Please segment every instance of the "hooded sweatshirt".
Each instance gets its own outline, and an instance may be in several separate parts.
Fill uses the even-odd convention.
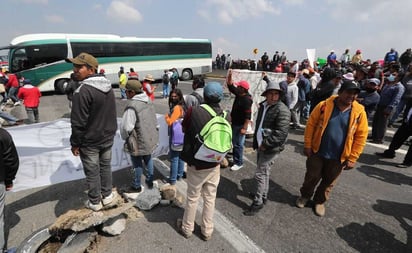
[[[95,75],[89,77],[82,81],[80,81],[80,86],[75,91],[73,96],[71,118],[72,134],[70,138],[71,145],[74,147],[80,147],[84,146],[93,147],[107,147],[113,145],[113,140],[117,127],[116,110],[115,97],[111,86],[111,82],[103,76],[99,75]]]

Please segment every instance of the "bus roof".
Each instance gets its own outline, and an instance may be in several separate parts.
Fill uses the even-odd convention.
[[[122,37],[117,35],[109,34],[74,34],[52,33],[40,33],[38,34],[28,34],[16,37],[11,42],[9,47],[13,47],[22,44],[28,43],[33,44],[33,42],[38,41],[41,43],[46,43],[51,41],[58,42],[56,41],[66,42],[67,40],[72,41],[76,41],[107,42],[135,42],[139,41],[146,42],[144,41],[157,42],[165,41],[170,42],[210,42],[206,39],[195,39],[173,38],[149,38],[127,37]]]

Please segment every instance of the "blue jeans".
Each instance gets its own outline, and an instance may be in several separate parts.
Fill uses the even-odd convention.
[[[18,90],[20,88],[16,87],[10,87],[8,95],[10,99],[12,99],[13,102],[16,102],[20,100],[17,98]]]
[[[163,84],[163,97],[165,97],[165,98],[169,96],[169,83],[167,84]]]
[[[91,203],[96,204],[100,202],[102,197],[108,197],[112,192],[112,172],[111,168],[112,148],[112,144],[105,147],[80,147],[80,156],[83,166],[84,172],[86,176],[86,180],[88,187],[88,196]]]
[[[241,134],[240,132],[243,127],[243,125],[232,125],[232,134],[233,154],[233,161],[235,165],[239,165],[239,166],[243,165],[243,152],[245,140],[245,135]]]
[[[124,88],[120,88],[121,99],[127,99],[126,93],[126,89]]]
[[[13,116],[12,115],[2,111],[0,111],[0,117],[8,121],[8,123],[13,125],[14,124],[19,120]]]
[[[143,171],[143,162],[145,163],[147,172],[146,175],[146,182],[152,182],[153,180],[153,171],[154,173],[153,165],[153,161],[151,155],[135,156],[131,155],[131,159],[134,171],[134,176],[132,184],[133,188],[137,188],[141,187],[141,178]]]
[[[394,112],[392,116],[389,120],[388,124],[392,124],[391,125],[396,121],[399,116],[400,113],[404,110],[406,103],[407,102],[403,99],[401,99]]]
[[[171,162],[170,170],[170,174],[169,183],[173,185],[174,184],[175,184],[178,178],[182,178],[184,170],[184,161],[179,158],[181,151],[174,151],[170,149],[170,164]]]

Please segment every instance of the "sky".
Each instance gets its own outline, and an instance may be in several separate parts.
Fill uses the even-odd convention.
[[[233,59],[258,59],[266,51],[271,58],[276,51],[285,51],[289,60],[301,60],[306,58],[306,48],[316,48],[316,57],[326,58],[330,51],[334,50],[339,57],[347,47],[352,55],[359,48],[362,52],[364,59],[378,60],[383,58],[390,48],[395,48],[400,54],[412,46],[412,30],[410,26],[410,14],[412,10],[412,1],[408,0],[228,0],[78,0],[2,0],[2,29],[0,39],[0,46],[7,46],[13,38],[24,34],[37,33],[87,33],[114,34],[122,36],[145,37],[162,37],[204,38],[212,40],[213,58],[219,53],[230,54]],[[253,54],[254,48],[258,48],[258,54]]]

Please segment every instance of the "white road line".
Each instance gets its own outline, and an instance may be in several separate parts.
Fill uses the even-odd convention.
[[[214,222],[215,228],[223,237],[227,241],[232,245],[237,252],[266,252],[262,249],[251,239],[239,229],[228,219],[223,215],[215,208],[214,218]],[[155,168],[166,178],[170,173],[170,169],[164,162],[157,158],[154,158],[153,160]],[[176,182],[176,188],[179,192],[186,200],[187,184],[183,180]],[[198,215],[201,215],[202,209],[202,200],[200,199],[197,211]]]

